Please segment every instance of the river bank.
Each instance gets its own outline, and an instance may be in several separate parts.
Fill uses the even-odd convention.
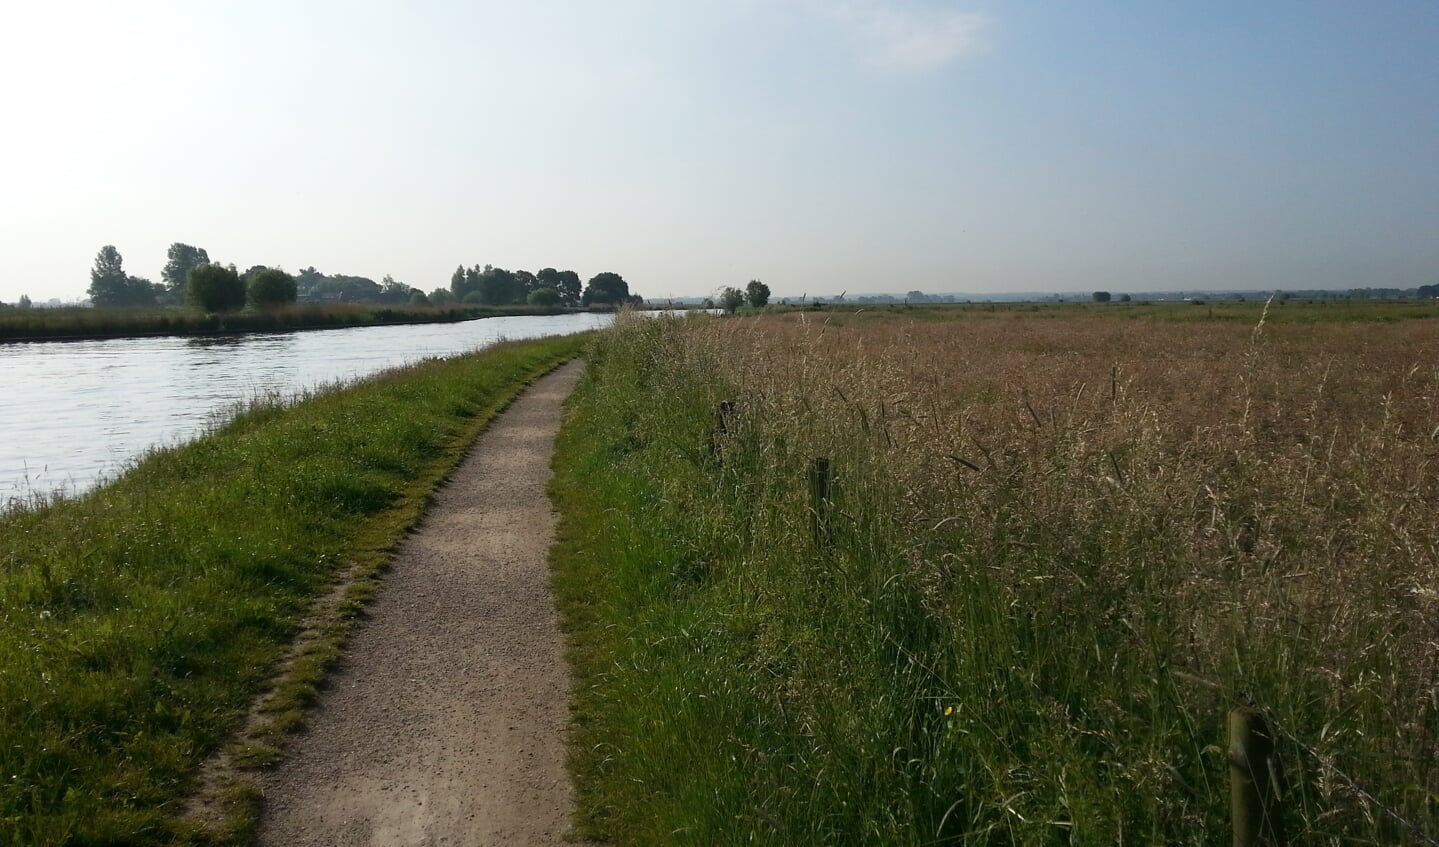
[[[0,519],[0,725],[5,733],[0,762],[0,843],[51,845],[82,843],[168,844],[211,838],[180,817],[185,797],[196,787],[195,766],[225,743],[304,626],[309,608],[345,575],[358,580],[345,594],[337,617],[293,664],[269,715],[269,728],[234,753],[256,764],[267,761],[275,740],[298,721],[371,584],[367,578],[385,565],[396,542],[416,523],[437,483],[454,468],[477,433],[534,378],[577,354],[587,337],[569,336],[492,347],[473,355],[424,362],[293,401],[257,404],[207,436],[177,448],[153,451],[122,476],[77,498],[13,505]],[[227,798],[241,823],[248,818],[242,791]]]
[[[321,386],[348,381],[427,358],[460,355],[496,342],[568,334],[607,326],[612,315],[583,313],[546,316],[505,316],[453,323],[350,327],[321,332],[255,333],[222,337],[162,337],[0,345],[0,503],[15,496],[81,493],[105,477],[113,477],[149,447],[173,445],[202,433],[216,418],[257,397],[282,397]]]
[[[188,337],[221,337],[247,334],[411,324],[450,323],[501,316],[545,316],[610,310],[519,306],[495,307],[460,306],[436,307],[389,306],[374,304],[301,304],[260,312],[249,311],[226,314],[208,314],[188,309],[144,310],[102,309],[84,307],[0,309],[0,343],[67,341],[173,336]]]

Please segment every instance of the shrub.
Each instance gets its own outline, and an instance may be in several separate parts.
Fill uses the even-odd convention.
[[[297,298],[297,286],[294,277],[282,270],[271,268],[267,268],[256,273],[250,278],[247,289],[248,299],[251,305],[260,309],[267,309],[294,302]]]
[[[535,306],[554,306],[559,304],[560,300],[560,295],[555,289],[546,287],[537,289],[529,294],[528,299],[528,304]]]
[[[236,310],[244,305],[246,297],[245,286],[234,266],[224,266],[216,264],[206,264],[192,268],[187,275],[187,298],[190,303],[210,313],[217,313]]]

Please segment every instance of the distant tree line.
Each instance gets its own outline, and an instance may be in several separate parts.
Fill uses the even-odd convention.
[[[518,304],[579,306],[602,305],[618,305],[643,302],[641,296],[632,293],[623,277],[613,272],[602,272],[593,277],[582,287],[580,276],[573,270],[558,270],[550,266],[534,272],[522,270],[512,271],[487,264],[482,267],[477,264],[471,267],[458,266],[451,277],[448,295],[454,302],[498,306]],[[440,294],[438,290],[430,295],[432,301]]]
[[[387,273],[379,283],[367,277],[339,274],[328,275],[320,272],[312,266],[299,271],[296,277],[298,300],[302,302],[330,302],[367,303],[387,305],[402,305],[406,304],[429,305],[422,290],[397,281]],[[417,294],[421,300],[416,302]]]
[[[248,306],[263,310],[295,302],[298,292],[294,278],[282,270],[256,265],[241,275],[233,264],[223,265],[212,262],[204,249],[177,242],[170,246],[160,283],[127,274],[123,267],[123,257],[113,245],[106,245],[97,253],[87,292],[93,305],[104,308],[140,308],[188,304],[209,312],[228,312]]]
[[[602,272],[583,285],[577,272],[546,267],[536,272],[498,268],[489,265],[457,268],[447,288],[437,288],[428,293],[386,276],[379,283],[368,277],[322,273],[311,265],[293,276],[280,269],[257,265],[240,274],[233,264],[223,265],[212,261],[205,249],[177,242],[170,246],[160,283],[126,274],[119,250],[108,244],[97,253],[88,294],[94,306],[110,308],[141,308],[188,304],[210,312],[234,311],[248,305],[261,310],[295,302],[332,302],[424,306],[443,306],[455,304],[500,306],[523,304],[542,306],[616,305],[642,302],[618,273]]]

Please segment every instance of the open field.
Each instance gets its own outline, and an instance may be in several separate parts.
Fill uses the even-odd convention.
[[[483,307],[461,306],[439,307],[386,306],[372,304],[300,304],[264,311],[249,311],[226,314],[208,314],[188,308],[139,310],[135,309],[61,308],[0,309],[0,341],[24,341],[102,338],[159,335],[197,335],[332,328],[371,325],[451,322],[507,315],[541,315],[562,313],[564,309],[521,306],[511,307]]]
[[[1234,304],[1247,319],[1179,320],[1206,307],[1174,304],[1158,319],[1113,320],[1128,304],[1025,311],[931,310],[919,321],[893,310],[797,312],[759,318],[623,321],[597,343],[563,432],[554,487],[564,515],[556,576],[580,679],[574,765],[587,832],[630,844],[1151,844],[1229,844],[1226,712],[1251,700],[1282,723],[1279,756],[1287,771],[1286,823],[1295,844],[1403,843],[1415,837],[1390,811],[1439,838],[1439,321],[1327,320],[1326,306],[1274,305],[1262,320],[1262,305]],[[832,462],[831,499],[815,505],[809,479],[817,456]],[[1341,772],[1376,796],[1357,793]]]
[[[197,784],[195,766],[226,742],[259,693],[268,689],[280,660],[305,625],[311,632],[256,722],[257,731],[228,751],[234,762],[262,764],[276,758],[275,745],[300,717],[391,547],[419,517],[429,495],[488,421],[534,377],[576,354],[585,341],[575,336],[493,347],[472,356],[426,362],[290,403],[258,402],[204,439],[150,454],[122,476],[78,499],[11,505],[0,512],[0,833],[0,845],[230,843],[246,831],[253,797],[241,786],[217,798],[220,828],[203,832],[179,815]],[[316,597],[332,593],[341,578],[358,580],[331,603],[333,618],[306,619]]]
[[[963,318],[1037,317],[1056,318],[1083,315],[1170,322],[1236,322],[1252,327],[1267,310],[1267,324],[1354,322],[1391,322],[1439,317],[1439,301],[1428,299],[1395,300],[1287,299],[1277,295],[1271,300],[1147,300],[1096,302],[899,303],[879,304],[839,303],[769,306],[768,314],[802,311],[821,312],[831,317],[831,323],[853,320],[879,320],[898,317],[910,320],[953,320]],[[740,311],[752,315],[754,311],[744,307]]]

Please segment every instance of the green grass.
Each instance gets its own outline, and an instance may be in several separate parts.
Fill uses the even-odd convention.
[[[1226,713],[1252,695],[1323,758],[1280,744],[1293,787],[1285,806],[1296,844],[1401,843],[1405,833],[1326,769],[1335,764],[1434,837],[1439,831],[1439,718],[1433,646],[1439,643],[1433,441],[1439,415],[1434,325],[1407,321],[1378,336],[1372,326],[1321,323],[1289,327],[1115,321],[1089,310],[964,324],[824,315],[621,322],[596,345],[562,431],[553,487],[563,515],[554,575],[579,680],[572,757],[585,835],[624,844],[1228,844]],[[815,543],[806,474],[814,456],[831,457],[836,476],[834,545]],[[727,399],[739,410],[720,433],[715,410]]]
[[[384,306],[373,304],[301,304],[263,311],[250,310],[227,314],[208,314],[189,308],[148,309],[58,308],[0,308],[0,341],[58,340],[163,335],[199,335],[332,328],[369,325],[455,322],[495,316],[560,314],[564,308],[447,306],[441,307]]]
[[[468,357],[430,361],[287,404],[258,403],[195,443],[153,452],[116,480],[77,499],[11,506],[0,522],[0,845],[162,844],[214,838],[180,815],[197,786],[196,767],[229,740],[257,695],[270,687],[279,663],[304,624],[316,628],[313,642],[293,658],[265,711],[270,717],[235,755],[263,762],[286,729],[296,724],[366,591],[363,581],[320,621],[309,617],[313,603],[343,576],[362,576],[384,565],[391,547],[418,518],[433,487],[457,462],[480,429],[534,377],[575,354],[584,342],[574,337],[498,346]],[[226,789],[240,816],[225,822],[231,840],[243,836],[254,794],[239,784]]]

